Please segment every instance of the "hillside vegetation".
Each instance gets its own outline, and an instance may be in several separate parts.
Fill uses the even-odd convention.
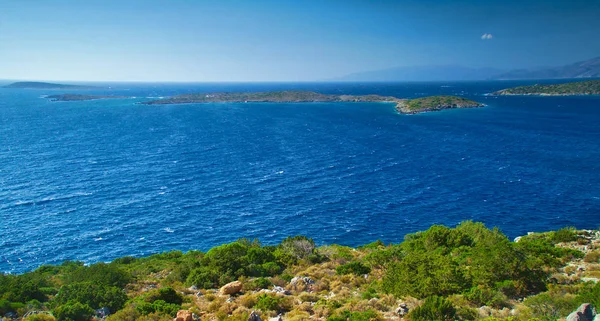
[[[600,95],[600,80],[589,80],[591,81],[569,82],[571,83],[542,85],[538,84],[529,86],[523,86],[501,90],[493,93],[497,95]]]
[[[489,229],[481,223],[466,221],[453,228],[437,225],[425,231],[407,235],[402,243],[386,245],[379,241],[356,248],[334,245],[317,247],[311,239],[301,236],[287,238],[277,245],[263,245],[256,240],[245,239],[215,247],[206,252],[192,251],[185,253],[174,251],[141,258],[123,257],[108,263],[99,263],[87,266],[80,262],[66,262],[58,266],[43,266],[34,271],[18,275],[0,275],[0,314],[33,320],[61,320],[86,321],[109,313],[108,321],[172,320],[180,310],[203,320],[247,321],[253,311],[264,320],[279,315],[286,321],[317,320],[338,321],[409,320],[552,320],[565,317],[581,303],[588,302],[600,307],[600,286],[594,283],[600,276],[600,231],[578,231],[567,228],[554,232],[527,235],[513,243],[498,229]]]

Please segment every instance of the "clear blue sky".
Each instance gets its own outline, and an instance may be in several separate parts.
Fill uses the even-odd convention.
[[[119,81],[305,81],[327,79],[354,72],[399,66],[456,64],[474,67],[506,68],[559,65],[600,56],[600,0],[572,0],[557,1],[547,0],[469,0],[360,1],[348,0],[293,1],[179,0],[102,0],[0,0],[0,79]]]

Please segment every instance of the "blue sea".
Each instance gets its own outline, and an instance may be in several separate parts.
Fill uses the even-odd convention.
[[[533,231],[545,231],[563,227],[596,228],[600,225],[600,97],[493,97],[485,93],[530,82],[499,82],[328,84],[317,83],[217,84],[103,84],[111,89],[83,91],[92,94],[128,95],[136,98],[74,102],[50,102],[42,96],[70,92],[55,90],[0,89],[0,272],[18,273],[67,260],[79,260],[89,263],[111,260],[126,255],[141,256],[169,250],[204,250],[242,237],[257,238],[265,244],[274,244],[291,235],[307,235],[320,244],[334,243],[355,246],[378,240],[400,243],[405,235],[439,224],[452,226],[464,220],[475,220],[500,229],[511,238]],[[150,106],[137,103],[158,97],[197,92],[286,90],[290,89],[342,94],[375,94],[408,97],[443,94],[459,95],[483,102],[488,107],[411,115],[399,115],[390,103],[229,104],[225,103]]]

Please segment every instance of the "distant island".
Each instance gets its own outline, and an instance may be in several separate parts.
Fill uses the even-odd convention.
[[[63,84],[52,83],[42,82],[17,82],[4,86],[4,88],[27,89],[70,89],[68,90],[75,89],[81,90],[84,89],[98,89],[98,87],[90,86],[75,85]]]
[[[585,95],[600,95],[600,80],[592,80],[588,81],[573,82],[558,84],[542,85],[538,84],[527,86],[520,86],[518,87],[505,89],[492,93],[494,95],[530,95],[553,96]]]
[[[233,103],[266,102],[282,103],[325,102],[380,102],[395,103],[398,111],[405,114],[411,114],[455,108],[467,108],[480,107],[484,106],[483,104],[460,97],[450,96],[436,96],[413,99],[402,99],[390,96],[370,95],[334,95],[324,94],[308,91],[275,91],[277,92],[223,93],[193,94],[180,95],[169,98],[144,102],[141,104],[154,105],[175,104],[198,103],[215,103],[224,102]]]
[[[58,95],[53,95],[44,97],[54,102],[59,101],[85,101],[89,100],[108,99],[118,99],[131,98],[128,96],[120,96],[98,95],[91,95],[71,94],[62,94]]]

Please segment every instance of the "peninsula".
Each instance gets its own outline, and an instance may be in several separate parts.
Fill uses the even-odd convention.
[[[434,96],[415,99],[403,99],[391,96],[369,95],[338,95],[324,94],[308,91],[276,91],[274,92],[219,93],[195,94],[178,95],[169,98],[144,102],[142,104],[152,105],[175,104],[198,103],[219,103],[223,102],[232,103],[264,102],[283,103],[327,102],[384,102],[396,104],[396,109],[400,112],[406,114],[412,114],[454,108],[465,108],[480,107],[484,106],[483,104],[460,97],[450,96]]]
[[[600,95],[600,80],[592,80],[588,81],[571,82],[560,84],[550,84],[544,85],[538,84],[527,86],[522,86],[505,89],[492,93],[494,95],[529,95],[552,96],[586,95]]]
[[[85,101],[89,100],[108,99],[118,99],[131,98],[128,96],[120,96],[98,95],[91,95],[71,94],[62,94],[58,95],[52,95],[44,97],[54,102],[59,101]]]
[[[50,89],[54,90],[59,89],[65,89],[72,90],[76,89],[78,90],[93,89],[97,89],[100,87],[88,86],[76,85],[62,84],[42,82],[17,82],[10,84],[3,87],[4,88],[27,89]]]

